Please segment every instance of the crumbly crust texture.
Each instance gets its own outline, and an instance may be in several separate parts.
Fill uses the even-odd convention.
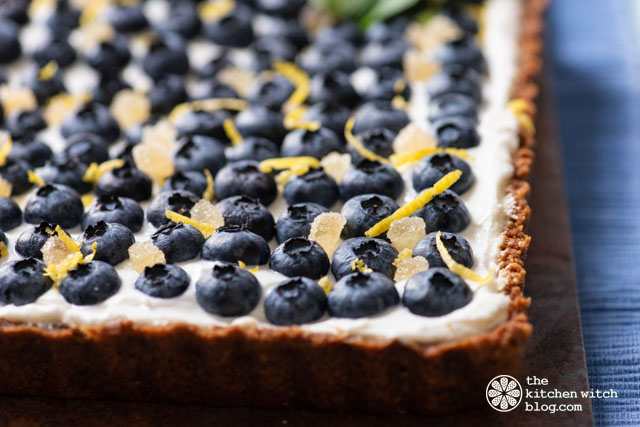
[[[530,188],[527,179],[534,157],[534,135],[520,131],[520,147],[513,155],[515,171],[508,190],[513,202],[500,253],[499,272],[511,301],[508,321],[489,332],[463,340],[432,345],[304,332],[300,328],[264,329],[233,327],[202,328],[181,324],[158,327],[123,323],[94,327],[71,328],[60,324],[46,328],[0,321],[0,394],[16,396],[46,396],[60,398],[110,399],[209,404],[217,406],[300,407],[329,410],[360,410],[372,412],[411,412],[425,414],[449,413],[481,404],[488,380],[499,374],[515,373],[532,330],[525,313],[531,301],[523,295],[525,272],[523,265],[530,239],[525,230],[530,213],[527,197]],[[548,0],[527,0],[522,22],[519,71],[514,84],[513,97],[530,102],[532,119],[536,116],[534,103],[538,93],[537,78],[541,68],[543,14]]]

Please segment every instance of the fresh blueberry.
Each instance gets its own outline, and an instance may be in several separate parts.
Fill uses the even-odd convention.
[[[206,177],[203,172],[195,171],[187,171],[185,172],[177,172],[171,177],[166,180],[162,188],[162,191],[177,190],[181,190],[190,192],[196,195],[202,195],[208,186]]]
[[[75,134],[84,133],[90,133],[97,134],[109,143],[115,142],[120,137],[120,128],[108,108],[104,105],[93,102],[88,102],[83,105],[75,114],[67,116],[61,127],[61,132],[64,138],[69,138]]]
[[[29,199],[24,210],[24,221],[33,224],[38,224],[43,221],[59,224],[63,227],[67,228],[71,228],[79,224],[82,218],[84,208],[79,194],[71,188],[60,184],[48,184],[37,189],[36,191]]]
[[[348,238],[363,236],[366,231],[383,219],[391,215],[399,207],[395,201],[387,196],[375,194],[362,194],[354,197],[348,200],[343,206],[341,212],[346,219],[346,224],[342,231],[342,238]]]
[[[295,86],[287,79],[281,76],[276,76],[272,78],[258,78],[249,89],[247,99],[253,104],[259,104],[275,111],[279,111],[295,90]]]
[[[412,180],[414,189],[419,192],[426,188],[432,187],[434,184],[448,173],[457,170],[463,171],[458,181],[449,188],[460,196],[472,186],[475,181],[475,177],[469,165],[462,158],[444,153],[437,153],[426,157],[419,161],[414,168],[412,174]]]
[[[39,171],[39,175],[47,184],[61,184],[72,188],[81,194],[89,193],[92,188],[91,184],[83,180],[84,175],[87,167],[73,158],[70,158],[65,155],[60,155],[55,157],[45,166]]]
[[[344,241],[336,250],[333,256],[332,264],[331,268],[335,278],[339,280],[344,276],[353,273],[354,270],[351,265],[352,261],[359,259],[363,261],[365,265],[375,271],[383,274],[390,278],[394,277],[396,269],[392,262],[397,258],[398,254],[397,250],[389,243],[382,239],[361,237],[356,237]]]
[[[359,96],[351,84],[349,75],[340,71],[331,71],[327,72],[318,73],[311,78],[309,90],[309,103],[315,103],[320,102],[333,103],[347,106],[349,108],[355,107],[359,100]]]
[[[96,252],[94,259],[106,262],[115,266],[129,257],[128,253],[128,249],[135,241],[134,235],[130,229],[123,225],[116,223],[107,223],[100,221],[94,226],[89,225],[85,230],[83,234],[83,240],[80,248],[83,255],[86,256],[92,253],[92,247],[93,243],[97,243]]]
[[[375,70],[367,69],[373,76],[372,80],[360,94],[364,102],[377,101],[383,101],[390,102],[397,94],[401,95],[407,100],[411,95],[411,89],[409,85],[405,84],[403,89],[398,93],[398,81],[404,80],[404,76],[401,70],[395,68],[383,67]]]
[[[143,273],[138,277],[133,285],[141,292],[156,298],[174,298],[184,293],[187,289],[192,281],[186,271],[176,265],[170,264],[157,264],[153,266],[145,268]]]
[[[304,129],[295,129],[288,133],[283,142],[281,149],[281,155],[284,157],[310,156],[315,157],[319,159],[334,151],[345,151],[341,141],[333,131],[325,127],[322,127],[315,131]]]
[[[224,199],[218,203],[217,207],[223,216],[225,225],[230,226],[238,226],[245,227],[249,230],[263,237],[268,243],[275,234],[275,222],[272,215],[267,208],[256,199],[246,196],[234,196]]]
[[[292,61],[295,57],[297,53],[297,49],[295,45],[284,36],[268,35],[257,38],[251,45],[250,49],[252,56],[249,68],[256,71],[262,71],[270,69],[275,61],[279,60]]]
[[[176,170],[181,172],[192,171],[197,171],[202,172],[207,168],[214,176],[226,163],[223,144],[218,140],[210,137],[199,135],[182,137],[178,142],[178,147],[174,157],[174,165]]]
[[[333,46],[346,44],[355,47],[359,46],[363,41],[363,39],[361,31],[355,23],[351,21],[343,21],[342,23],[332,26],[327,26],[319,30],[315,37],[315,42],[322,45]]]
[[[383,127],[397,133],[409,123],[409,118],[406,111],[393,108],[389,102],[381,101],[373,101],[362,105],[357,111],[355,115],[355,124],[353,130],[353,134],[358,134],[371,129]]]
[[[236,117],[235,124],[238,130],[243,137],[248,137],[253,136],[265,138],[279,145],[281,145],[283,139],[287,132],[284,127],[283,122],[283,117],[280,113],[270,110],[263,106],[255,105],[240,112]]]
[[[60,284],[59,291],[66,301],[75,305],[93,305],[104,301],[118,292],[121,285],[121,280],[114,267],[105,262],[99,261],[91,261],[86,263],[80,264],[74,269],[70,271]]]
[[[218,229],[215,234],[208,238],[202,248],[201,255],[202,259],[215,261],[236,262],[241,261],[248,265],[259,265],[266,264],[269,259],[270,253],[270,249],[268,244],[265,239],[243,227],[233,226],[226,226]]]
[[[298,276],[308,277],[317,280],[329,273],[330,261],[326,253],[319,244],[304,237],[295,237],[286,241],[277,247],[273,252],[269,260],[269,267],[273,270],[289,277]]]
[[[30,168],[26,162],[8,157],[5,161],[4,165],[0,165],[0,177],[9,182],[12,186],[12,196],[23,194],[32,187],[32,183],[29,181],[28,172]]]
[[[363,159],[352,168],[345,173],[339,185],[340,193],[341,198],[346,201],[357,195],[373,193],[387,196],[393,199],[397,199],[404,189],[404,182],[401,176],[391,165],[374,160]]]
[[[146,56],[144,57],[142,65],[145,72],[154,80],[158,80],[169,74],[184,75],[189,71],[190,66],[189,61],[184,44],[175,37],[168,37],[162,40],[157,40],[152,43]]]
[[[466,117],[477,122],[478,118],[477,103],[474,99],[467,95],[459,93],[450,93],[448,94],[444,94],[436,98],[431,100],[429,107],[429,121],[433,123],[451,116],[461,116]]]
[[[264,22],[264,25],[261,24],[258,29],[263,36],[270,36],[283,37],[290,41],[297,49],[301,49],[309,43],[309,39],[306,31],[298,19],[294,18],[290,19],[283,19],[272,16],[270,20]]]
[[[126,38],[118,36],[110,40],[101,42],[90,49],[85,56],[85,61],[94,69],[104,76],[115,75],[131,61],[131,55]]]
[[[161,21],[155,24],[156,31],[161,34],[174,34],[189,40],[199,34],[201,28],[201,24],[196,7],[196,3],[189,1],[182,1],[177,3],[171,2],[171,8],[168,17]]]
[[[473,70],[465,69],[455,66],[444,68],[444,69],[430,78],[427,84],[426,89],[430,99],[434,99],[438,97],[455,93],[465,95],[473,99],[478,105],[482,100],[481,84],[480,77]]]
[[[297,58],[297,64],[311,75],[323,72],[338,71],[349,73],[355,70],[357,53],[355,48],[348,44],[333,44],[316,42],[308,47],[299,54]]]
[[[203,309],[209,313],[226,317],[233,317],[247,315],[256,307],[260,299],[262,292],[260,284],[253,274],[233,264],[218,262],[210,269],[206,270],[196,283],[196,300]]]
[[[232,67],[233,63],[228,59],[226,51],[223,51],[220,55],[214,58],[207,62],[202,66],[196,69],[195,72],[198,77],[203,80],[214,80],[220,71],[228,67]]]
[[[387,158],[394,153],[393,144],[396,134],[391,130],[384,128],[375,128],[356,135],[364,147],[378,155]],[[353,164],[357,164],[364,159],[357,151],[350,146],[348,146],[348,151],[351,156]]]
[[[144,14],[141,6],[116,6],[109,11],[108,20],[118,33],[132,33],[144,30],[149,24],[147,19]]]
[[[40,140],[35,138],[31,135],[29,135],[22,139],[14,139],[11,149],[10,155],[15,158],[25,161],[27,163],[33,168],[41,167],[52,157],[53,153],[50,147]]]
[[[184,216],[190,217],[190,209],[198,202],[199,198],[194,194],[190,192],[182,190],[173,190],[171,191],[162,191],[153,199],[146,213],[147,219],[153,226],[158,227],[171,221],[166,216],[166,211],[169,210]]]
[[[331,207],[339,198],[339,193],[338,186],[334,179],[321,168],[316,169],[312,168],[306,173],[302,175],[292,177],[286,184],[284,188],[284,197],[289,205],[307,202],[314,202],[327,207]]]
[[[40,68],[35,68],[25,83],[27,87],[29,87],[35,96],[37,101],[40,105],[44,104],[49,98],[66,90],[62,77],[62,73],[61,70],[57,70],[52,77],[44,79],[40,78]]]
[[[434,130],[439,147],[450,148],[471,148],[480,144],[480,137],[476,129],[476,125],[475,120],[460,116],[452,116],[440,120],[433,124]]]
[[[378,314],[399,303],[400,299],[393,281],[383,274],[374,272],[370,273],[355,272],[341,278],[332,288],[328,295],[328,312],[332,317],[353,318],[370,317]]]
[[[74,29],[78,27],[80,15],[81,15],[80,11],[71,6],[67,0],[56,1],[56,5],[55,9],[47,20],[47,25],[56,35],[61,37],[66,36]]]
[[[19,39],[19,27],[5,18],[0,18],[0,64],[8,64],[18,59],[22,53],[22,48]]]
[[[97,103],[102,104],[107,106],[110,105],[116,93],[124,89],[131,89],[131,86],[117,75],[102,75],[98,84],[93,88],[92,95],[92,100]]]
[[[461,38],[441,45],[434,51],[434,59],[444,66],[455,65],[459,65],[466,68],[470,68],[481,74],[485,73],[487,69],[487,65],[481,50],[475,42],[473,37],[465,36]]]
[[[165,77],[157,81],[147,92],[147,96],[151,104],[151,112],[157,114],[168,114],[177,105],[187,101],[188,96],[185,87],[183,79],[178,76],[169,74]]]
[[[202,234],[199,230],[192,226],[181,223],[169,223],[160,227],[151,237],[152,242],[165,254],[167,263],[176,263],[190,260],[195,258],[199,255],[205,240]]]
[[[13,304],[17,306],[28,304],[34,302],[43,294],[52,287],[53,281],[48,277],[44,275],[46,266],[44,262],[34,258],[26,258],[28,259],[19,260],[4,264],[0,268],[0,304]]]
[[[8,197],[0,197],[0,230],[6,231],[10,231],[18,226],[22,223],[22,212],[19,206],[12,198]]]
[[[231,118],[230,113],[225,110],[221,110],[209,111],[201,110],[199,111],[190,111],[179,116],[176,121],[175,126],[179,138],[199,135],[217,139],[222,141],[227,139],[223,124],[226,119]]]
[[[36,109],[32,110],[20,110],[8,116],[6,123],[6,127],[13,139],[19,140],[20,139],[26,139],[33,136],[40,131],[46,128],[47,125],[40,109]]]
[[[60,68],[66,68],[75,62],[78,57],[74,48],[67,40],[65,35],[57,35],[58,31],[53,30],[52,39],[40,46],[36,48],[32,55],[35,62],[41,67],[52,61],[56,62]]]
[[[456,193],[450,190],[445,190],[444,192],[436,196],[427,204],[413,215],[423,218],[426,224],[426,232],[429,233],[435,231],[446,231],[456,233],[464,230],[470,224],[471,220],[470,214],[463,202]]]
[[[261,171],[257,162],[251,161],[238,161],[240,162],[231,163],[220,170],[217,174],[214,181],[215,192],[217,199],[224,199],[233,196],[243,195],[258,199],[263,204],[267,206],[274,201],[277,195],[277,186],[273,177]]]
[[[232,47],[246,47],[254,40],[254,34],[252,24],[253,14],[251,9],[243,4],[238,3],[234,9],[228,14],[218,19],[211,21],[204,21],[202,29],[203,34],[218,45]]]
[[[391,21],[374,23],[367,28],[365,32],[365,42],[382,42],[394,39],[402,38],[405,31],[409,23],[405,18],[398,18]]]
[[[443,316],[468,304],[473,299],[473,292],[464,281],[461,277],[445,268],[433,268],[417,274],[410,278],[406,284],[402,298],[402,302],[412,313],[423,316],[430,317],[434,317]]]
[[[344,129],[347,122],[351,115],[351,111],[346,106],[333,103],[317,103],[310,106],[304,115],[305,120],[321,122],[322,126],[331,130],[338,136],[340,140],[344,143]]]
[[[409,45],[405,39],[402,37],[390,38],[378,41],[373,41],[366,44],[360,51],[359,61],[361,65],[373,68],[390,67],[398,69],[402,69],[404,53],[409,49]]]
[[[323,316],[327,308],[327,298],[325,292],[314,280],[304,277],[295,277],[284,281],[272,288],[265,298],[264,307],[266,317],[269,322],[276,325],[298,325],[311,322],[317,320]]]
[[[305,5],[306,4],[305,0],[255,0],[255,7],[266,14],[280,16],[286,18],[291,18],[297,16]]]
[[[298,237],[306,237],[310,234],[311,224],[315,218],[322,213],[328,212],[328,209],[321,205],[314,203],[301,203],[288,206],[278,219],[276,225],[276,238],[279,244],[291,238]]]
[[[468,13],[458,6],[453,4],[451,5],[446,5],[443,11],[445,15],[455,22],[458,27],[465,33],[469,35],[474,35],[478,33],[479,29],[477,21]]]
[[[109,155],[107,142],[99,136],[94,134],[75,134],[67,140],[67,146],[64,151],[67,157],[76,159],[80,162],[87,165],[91,163],[101,163],[109,159]]]
[[[17,253],[25,257],[30,257],[42,259],[43,255],[41,251],[41,248],[52,235],[58,235],[55,230],[56,226],[45,221],[43,221],[38,225],[34,226],[20,234],[15,244],[15,249]]]
[[[230,162],[236,162],[244,160],[251,160],[259,162],[270,158],[279,157],[279,150],[276,144],[267,139],[258,137],[250,137],[243,139],[240,144],[230,147],[225,150],[226,159]]]
[[[455,261],[469,268],[473,267],[474,261],[472,249],[468,241],[461,236],[457,234],[445,232],[441,232],[441,240],[449,253]],[[447,267],[441,257],[437,248],[436,241],[437,232],[431,232],[417,243],[413,250],[413,256],[423,256],[428,262],[430,268],[437,267]]]
[[[229,86],[220,82],[214,78],[208,78],[204,81],[200,82],[198,86],[194,88],[191,96],[194,99],[225,98],[240,98],[237,92]]]
[[[133,232],[138,232],[142,227],[144,219],[144,213],[142,209],[135,200],[128,198],[109,195],[102,195],[97,198],[94,203],[90,205],[82,219],[82,228],[84,229],[101,221],[109,223],[118,223],[127,227]]]
[[[151,197],[152,187],[152,183],[148,176],[136,168],[130,163],[126,163],[122,167],[111,170],[102,175],[96,183],[95,188],[95,193],[97,196],[108,195],[113,196],[128,197],[137,201],[142,201],[147,200]]]
[[[0,18],[4,20],[12,21],[17,24],[21,26],[26,24],[29,20],[29,9],[30,3],[22,0],[5,0],[0,3]]]

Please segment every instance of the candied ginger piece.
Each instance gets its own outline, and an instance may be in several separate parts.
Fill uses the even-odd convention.
[[[437,147],[437,144],[435,140],[418,126],[414,123],[410,123],[401,130],[393,141],[393,148],[396,155],[399,154],[414,152],[418,150],[429,149],[433,149]]]
[[[163,252],[148,240],[147,242],[137,242],[130,246],[128,250],[129,255],[132,266],[137,273],[142,273],[146,267],[149,267],[159,263],[164,264],[166,263],[166,258]]]
[[[67,257],[75,252],[69,248],[59,236],[54,235],[49,237],[42,247],[41,249],[43,256],[43,261],[48,265],[59,264],[63,262]]]
[[[340,183],[344,175],[351,166],[351,157],[348,153],[342,154],[335,152],[331,152],[323,158],[320,163],[326,173],[332,177],[338,183]]]
[[[426,271],[429,267],[428,261],[424,257],[420,256],[413,257],[402,259],[397,263],[396,268],[396,272],[394,277],[394,281],[398,282],[403,281],[408,279],[414,275],[423,271]]]
[[[255,79],[255,75],[249,71],[231,66],[222,69],[217,74],[217,79],[222,83],[232,88],[242,97],[246,96],[250,87]]]
[[[317,242],[325,251],[330,258],[332,256],[340,241],[340,236],[343,228],[346,223],[346,218],[341,214],[333,212],[326,212],[317,216],[312,223],[310,232],[309,239]]]
[[[418,242],[421,239],[426,236],[426,225],[423,219],[419,217],[403,217],[391,223],[387,235],[394,247],[400,252],[406,249],[412,250]]]
[[[152,145],[156,145],[168,150],[172,149],[177,138],[177,132],[171,123],[168,120],[164,119],[153,125],[148,125],[143,127],[142,139],[142,143]]]
[[[419,24],[415,23],[408,26],[405,35],[410,44],[423,51],[430,51],[444,43],[458,39],[463,35],[462,31],[456,23],[450,18],[443,14],[438,14],[430,19],[424,24]]]
[[[0,88],[0,99],[4,112],[5,117],[9,116],[13,113],[20,110],[32,110],[37,108],[38,103],[31,89],[24,87],[10,87],[6,85],[2,85]]]
[[[116,120],[121,128],[125,129],[133,125],[144,122],[149,116],[151,112],[151,103],[144,93],[128,89],[124,89],[116,93],[111,104],[110,110]]]
[[[1,177],[0,178],[0,197],[9,197],[11,196],[12,188],[12,184],[8,181]]]
[[[190,213],[191,218],[196,221],[200,223],[205,223],[213,225],[216,229],[224,226],[224,220],[223,216],[216,206],[207,200],[201,199],[191,208]]]
[[[161,181],[173,175],[174,169],[173,159],[169,150],[164,150],[150,144],[142,143],[133,147],[132,154],[137,168],[149,176],[153,180],[157,182]]]
[[[407,80],[411,83],[420,82],[424,82],[438,72],[440,65],[433,61],[432,57],[429,53],[422,52],[416,49],[410,49],[404,54],[403,61],[403,66]]]

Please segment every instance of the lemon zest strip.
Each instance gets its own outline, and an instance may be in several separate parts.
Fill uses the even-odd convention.
[[[324,276],[318,281],[318,285],[325,291],[325,295],[329,293],[333,286],[333,285],[330,281],[328,276]]]
[[[55,229],[55,232],[56,230],[58,236],[67,248],[71,251],[76,252],[80,251],[80,249],[77,243],[58,225],[57,225]]]
[[[383,219],[365,232],[365,237],[375,237],[389,230],[390,225],[395,220],[409,216],[417,211],[432,200],[436,196],[440,194],[457,182],[462,173],[459,169],[446,174],[431,187],[424,190],[420,193],[411,201],[405,204],[395,211],[389,216]]]
[[[356,258],[355,260],[351,261],[350,265],[352,270],[356,272],[356,270],[362,273],[371,273],[373,270],[364,263],[360,258]]]
[[[89,205],[90,206],[94,199],[94,195],[92,193],[89,193],[82,195],[81,198],[83,205],[86,209]]]
[[[304,103],[309,95],[309,78],[308,74],[291,62],[281,61],[276,61],[273,65],[274,70],[286,78],[294,85],[295,89],[289,98],[285,103],[283,107],[285,111],[295,108]]]
[[[259,163],[261,171],[268,174],[274,170],[280,170],[291,169],[299,166],[316,167],[320,167],[320,161],[314,157],[308,156],[301,156],[297,157],[283,157],[267,159]]]
[[[227,136],[234,146],[240,144],[243,140],[241,135],[235,126],[231,118],[228,118],[223,121],[223,127],[225,132]]]
[[[41,81],[50,81],[55,75],[59,68],[57,61],[50,61],[38,71],[38,79]]]
[[[484,278],[472,270],[456,262],[449,253],[441,239],[441,232],[438,230],[436,237],[436,246],[441,257],[449,269],[463,278],[477,283],[481,285],[488,283],[493,275],[493,268],[488,273]]]
[[[0,166],[4,166],[7,158],[11,150],[12,146],[12,138],[8,132],[0,132],[0,141],[5,140],[0,147]]]
[[[400,167],[410,163],[416,162],[429,155],[437,153],[444,153],[458,157],[467,160],[473,160],[473,157],[469,155],[466,149],[450,148],[428,148],[401,154],[392,154],[389,159],[394,167]]]
[[[224,17],[232,12],[235,8],[235,0],[218,0],[213,2],[208,2],[200,4],[198,8],[198,13],[200,17],[203,21],[209,22],[218,20]]]
[[[255,266],[254,268],[250,269],[248,269],[246,263],[240,260],[238,260],[238,264],[241,268],[246,270],[251,273],[255,273],[259,271],[259,266]]]
[[[90,165],[87,169],[83,177],[83,181],[90,183],[96,183],[102,175],[111,170],[123,167],[125,165],[125,161],[121,159],[111,159],[113,160],[108,160],[100,164],[93,162]]]
[[[46,185],[46,184],[42,178],[37,175],[34,171],[30,170],[28,170],[28,181],[38,186],[38,187],[42,187]]]
[[[204,192],[203,193],[202,198],[209,201],[213,200],[215,194],[213,177],[209,169],[204,169],[204,173],[206,178],[207,186]]]
[[[0,257],[6,257],[9,255],[6,244],[4,242],[0,242]]]
[[[190,225],[196,228],[202,233],[205,238],[208,238],[216,232],[216,228],[211,224],[206,223],[202,223],[185,216],[173,211],[167,210],[166,209],[165,214],[168,219],[176,223],[181,222],[185,224]]]
[[[305,129],[311,131],[317,131],[322,125],[320,121],[306,121],[302,119],[307,110],[307,108],[303,106],[298,107],[290,111],[284,116],[283,123],[284,127],[288,130],[301,129]]]
[[[352,131],[355,123],[355,118],[351,116],[345,125],[344,134],[347,141],[361,156],[369,160],[374,161],[379,161],[385,163],[389,163],[389,160],[381,156],[366,148],[357,137],[353,135]]]
[[[508,108],[512,114],[516,117],[520,127],[526,131],[531,134],[535,134],[536,129],[530,113],[532,107],[530,103],[526,100],[519,98],[511,100],[508,104]]]
[[[245,100],[237,98],[207,98],[209,99],[198,100],[180,104],[173,108],[168,117],[170,122],[175,122],[176,119],[183,114],[189,111],[210,111],[224,109],[236,111],[241,111],[248,108],[249,104]]]
[[[79,20],[80,26],[84,26],[93,22],[99,17],[102,12],[102,9],[109,4],[109,0],[94,0],[89,2],[82,12]]]

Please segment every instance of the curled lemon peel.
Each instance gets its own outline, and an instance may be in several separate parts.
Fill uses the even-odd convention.
[[[209,201],[213,200],[215,194],[213,177],[209,169],[204,169],[204,174],[206,179],[207,185],[206,189],[203,193],[202,198]]]
[[[396,267],[404,260],[407,259],[412,258],[413,254],[411,249],[407,248],[404,248],[399,254],[393,262],[392,265]]]
[[[82,11],[79,22],[81,26],[85,26],[95,22],[102,13],[104,8],[109,5],[109,0],[93,0],[88,2],[86,7]]]
[[[416,162],[429,155],[437,153],[444,153],[458,157],[467,160],[473,160],[473,157],[468,154],[467,150],[455,148],[428,148],[401,154],[392,154],[389,159],[394,167],[401,167]]]
[[[325,294],[329,293],[333,286],[328,276],[324,276],[318,281],[318,285],[324,290]]]
[[[234,10],[236,5],[234,0],[215,0],[217,1],[201,3],[198,7],[198,14],[202,20],[206,22],[210,22],[218,20],[230,14]]]
[[[168,219],[176,223],[182,223],[193,226],[201,232],[205,238],[208,238],[216,232],[216,227],[211,224],[197,221],[173,211],[167,210],[166,209],[165,214]]]
[[[356,270],[362,273],[371,273],[373,270],[364,263],[364,261],[359,258],[354,259],[356,260],[351,261],[350,265],[352,270],[356,272]]]
[[[50,81],[54,77],[56,73],[59,69],[57,62],[52,60],[50,61],[38,71],[38,80],[43,81]]]
[[[275,170],[284,170],[302,166],[313,167],[320,167],[320,161],[314,157],[308,156],[300,156],[298,157],[285,157],[273,158],[262,161],[259,165],[262,172],[269,173]]]
[[[180,104],[173,108],[168,117],[170,122],[175,122],[178,117],[189,111],[210,111],[224,109],[236,111],[241,111],[249,107],[248,102],[242,99],[236,98],[207,98],[209,99],[198,100]]]
[[[78,244],[58,225],[57,225],[55,229],[55,233],[56,232],[58,236],[67,248],[71,251],[78,252],[80,249]]]
[[[402,78],[398,78],[395,82],[393,88],[394,93],[399,95],[400,94],[404,91],[407,85],[406,79]]]
[[[83,177],[83,181],[90,183],[96,183],[102,175],[111,170],[123,167],[125,165],[125,161],[121,159],[111,159],[113,160],[108,160],[100,164],[93,162],[90,165],[87,169]]]
[[[2,144],[0,147],[0,166],[4,166],[7,158],[11,150],[12,146],[12,138],[8,132],[0,132],[0,141]]]
[[[345,126],[344,134],[347,141],[361,156],[369,160],[374,161],[379,161],[385,163],[389,163],[389,160],[381,156],[366,148],[357,137],[353,135],[352,131],[355,124],[355,117],[350,117],[346,123]]]
[[[243,140],[241,135],[235,126],[231,118],[228,118],[223,121],[223,126],[225,133],[231,142],[233,146],[240,144]]]
[[[3,258],[8,256],[9,255],[7,247],[5,243],[4,242],[0,242],[0,257],[2,257]]]
[[[287,130],[302,129],[313,131],[317,131],[321,126],[321,121],[306,121],[302,119],[307,110],[306,106],[300,106],[294,109],[293,109],[287,113],[284,117],[283,122],[284,126]]]
[[[0,178],[0,197],[10,197],[12,193],[13,186],[10,182],[5,179],[1,177]]]
[[[92,203],[95,197],[94,196],[92,193],[88,193],[81,196],[81,200],[85,208],[89,207]]]
[[[241,268],[246,270],[251,273],[255,273],[259,271],[259,266],[255,266],[254,268],[250,269],[248,269],[246,263],[240,260],[238,260],[238,264]]]
[[[83,257],[83,256],[76,242],[72,240],[58,225],[56,229],[58,236],[69,250],[73,251],[68,255],[60,263],[52,263],[46,266],[44,275],[50,277],[56,285],[58,284],[67,276],[68,272],[74,269],[80,264],[92,261],[94,259],[97,249],[97,242],[94,242],[91,247],[91,253]]]
[[[535,125],[531,116],[531,112],[532,108],[531,104],[527,101],[521,98],[517,98],[512,100],[508,104],[508,108],[511,113],[515,116],[518,122],[520,127],[526,131],[531,134],[535,134]]]
[[[45,181],[40,177],[32,170],[28,170],[28,181],[38,186],[38,187],[42,187],[46,185]]]
[[[456,262],[449,253],[441,239],[441,232],[438,230],[436,237],[436,247],[441,257],[449,269],[463,278],[477,283],[481,285],[488,283],[491,279],[493,275],[493,268],[484,278],[472,270]]]
[[[294,85],[295,89],[294,91],[285,103],[283,107],[285,111],[289,111],[303,104],[309,96],[309,77],[307,73],[291,62],[281,61],[277,61],[273,64],[273,68],[277,73],[282,75]]]
[[[432,200],[436,196],[440,194],[457,182],[462,173],[459,169],[446,174],[431,187],[424,190],[420,193],[412,200],[405,204],[395,211],[389,216],[381,220],[364,233],[366,237],[375,237],[389,230],[390,225],[395,220],[409,216],[417,211]]]

